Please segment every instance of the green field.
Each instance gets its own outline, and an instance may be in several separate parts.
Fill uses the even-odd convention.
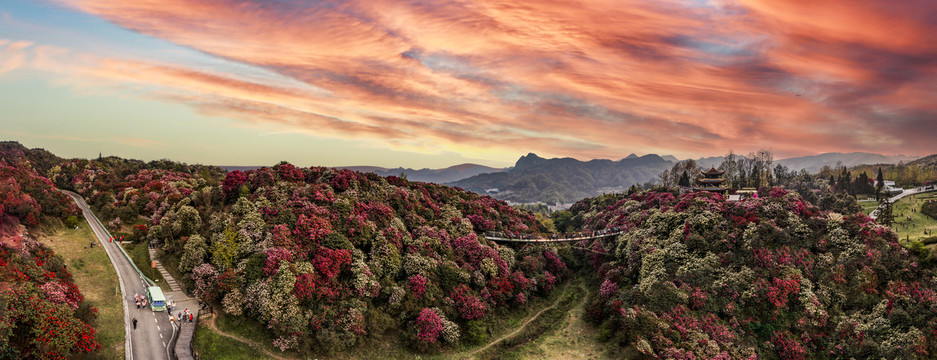
[[[872,211],[878,207],[878,202],[873,200],[872,201],[868,201],[862,200],[863,201],[859,201],[859,203],[862,207],[862,212],[867,215],[869,215]]]
[[[58,230],[51,236],[42,237],[42,241],[66,261],[67,268],[88,304],[98,309],[98,315],[94,324],[97,339],[101,345],[101,349],[96,353],[84,355],[78,354],[73,355],[75,359],[124,359],[124,336],[123,311],[117,275],[104,249],[96,239],[85,222],[77,230],[69,229]],[[96,246],[89,247],[90,242],[95,242]]]
[[[907,244],[916,240],[921,240],[928,237],[937,236],[937,220],[920,213],[921,206],[925,201],[932,200],[937,200],[937,192],[926,193],[914,195],[903,198],[894,204],[895,223],[892,227],[902,242]],[[913,220],[908,220],[909,215]]]
[[[266,358],[264,354],[245,343],[220,335],[212,329],[206,326],[198,326],[193,341],[193,346],[200,359],[224,359],[239,360],[237,359],[252,360]]]

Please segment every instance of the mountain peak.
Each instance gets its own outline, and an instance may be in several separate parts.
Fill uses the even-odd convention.
[[[632,153],[625,158],[626,159],[631,159],[638,158],[638,156],[634,153]]]
[[[544,160],[544,159],[535,154],[531,152],[526,155],[519,158],[515,165],[515,168],[519,168],[532,166]]]

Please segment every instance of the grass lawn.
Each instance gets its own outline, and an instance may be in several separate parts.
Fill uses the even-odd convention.
[[[264,354],[254,349],[247,344],[221,335],[206,326],[198,326],[193,341],[193,346],[197,354],[199,359],[224,359],[237,360],[241,359],[248,360],[254,360],[266,358]]]
[[[96,353],[84,355],[74,355],[74,359],[124,359],[124,334],[123,311],[117,275],[104,249],[98,242],[86,223],[82,223],[78,230],[68,229],[57,230],[54,234],[42,238],[42,242],[46,244],[65,260],[68,270],[72,275],[74,281],[89,304],[98,309],[98,315],[94,325],[97,339],[101,345],[101,349]],[[96,246],[89,248],[90,242],[95,242]]]
[[[536,320],[528,325],[526,329],[512,338],[485,352],[477,355],[481,358],[518,359],[603,359],[638,358],[642,356],[631,347],[608,346],[598,341],[597,330],[585,320],[586,307],[591,301],[586,294],[590,285],[580,276],[570,280],[569,288],[555,309],[545,312]]]
[[[892,227],[902,242],[906,245],[912,241],[927,238],[925,237],[937,236],[937,220],[920,213],[921,206],[925,201],[932,200],[937,200],[937,192],[918,194],[906,197],[900,200],[894,204],[893,211],[895,215],[895,221]],[[911,216],[913,220],[907,220],[907,216]],[[925,229],[929,234],[924,234]]]
[[[217,310],[215,322],[218,329],[229,334],[238,336],[255,341],[262,346],[267,351],[279,354],[283,353],[271,344],[274,339],[264,325],[245,317],[236,317],[223,314],[221,310]]]
[[[859,201],[859,203],[862,207],[862,212],[867,215],[869,215],[872,211],[878,207],[878,202],[873,200],[871,201]]]

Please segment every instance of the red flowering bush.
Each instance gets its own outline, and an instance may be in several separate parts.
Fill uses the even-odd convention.
[[[417,336],[419,340],[425,344],[435,343],[438,339],[443,330],[443,319],[433,310],[424,307],[420,312],[416,319],[416,323],[418,331]]]
[[[488,306],[477,296],[471,293],[467,286],[463,285],[460,285],[452,290],[449,296],[454,302],[456,308],[463,319],[471,320],[480,318],[484,316]]]
[[[415,182],[340,169],[300,168],[287,163],[256,170],[221,172],[217,168],[193,166],[162,161],[146,163],[110,158],[99,161],[63,161],[53,180],[82,194],[105,224],[111,222],[160,247],[170,256],[180,256],[182,279],[200,299],[218,305],[243,304],[234,314],[254,318],[268,328],[278,348],[340,349],[354,345],[366,336],[380,336],[389,323],[420,317],[415,309],[433,305],[461,318],[460,323],[445,320],[442,310],[433,310],[443,321],[443,331],[435,335],[450,344],[459,338],[466,319],[481,319],[491,307],[508,307],[526,303],[531,295],[549,291],[567,271],[565,262],[554,252],[535,248],[516,254],[477,235],[485,230],[526,233],[546,230],[534,215],[497,200],[442,185]],[[57,286],[49,285],[45,296],[58,302],[61,298]],[[7,212],[7,203],[0,203]]]
[[[238,170],[237,170],[227,173],[222,184],[222,192],[226,198],[231,198],[236,196],[240,191],[241,186],[248,181],[248,174]]]
[[[63,260],[50,249],[32,237],[24,236],[23,225],[36,226],[43,217],[60,218],[77,212],[72,201],[56,190],[50,182],[30,169],[7,167],[0,160],[0,358],[24,358],[63,359],[82,353],[92,353],[101,347],[95,339],[95,331],[91,325],[95,315],[95,311],[88,311],[82,295],[64,266]]]
[[[334,174],[329,183],[335,191],[340,192],[345,191],[351,187],[353,182],[358,178],[353,171],[345,169],[340,169]]]
[[[409,286],[411,290],[416,297],[422,297],[426,290],[427,283],[427,279],[423,276],[419,274],[409,277]]]
[[[772,339],[772,342],[776,349],[781,359],[800,360],[806,359],[808,354],[807,350],[798,340],[795,336],[787,332],[776,331]]]
[[[288,250],[284,248],[271,248],[266,251],[265,265],[263,269],[263,273],[266,277],[274,274],[278,271],[282,261],[293,262],[293,254]]]
[[[589,213],[585,231],[597,231],[610,226],[626,230],[624,234],[601,243],[604,249],[616,249],[603,254],[598,274],[602,280],[594,303],[587,308],[589,317],[610,331],[616,342],[632,344],[643,353],[662,358],[771,358],[794,359],[834,357],[839,358],[926,358],[937,352],[937,322],[933,321],[933,312],[937,307],[937,270],[922,267],[898,242],[894,233],[861,214],[844,216],[819,209],[804,202],[797,193],[779,189],[765,189],[761,198],[730,202],[709,194],[695,193],[678,197],[651,193],[587,200],[573,206],[572,217]],[[521,258],[520,267],[532,270],[539,264],[533,259]],[[595,260],[595,252],[582,251],[583,260]]]
[[[603,297],[608,298],[614,294],[618,291],[618,287],[617,283],[612,282],[611,279],[605,279],[600,288],[599,294]]]

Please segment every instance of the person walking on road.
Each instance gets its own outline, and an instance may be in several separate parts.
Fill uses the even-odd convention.
[[[134,317],[132,321],[134,330],[136,329],[137,325],[137,319],[135,318]]]

